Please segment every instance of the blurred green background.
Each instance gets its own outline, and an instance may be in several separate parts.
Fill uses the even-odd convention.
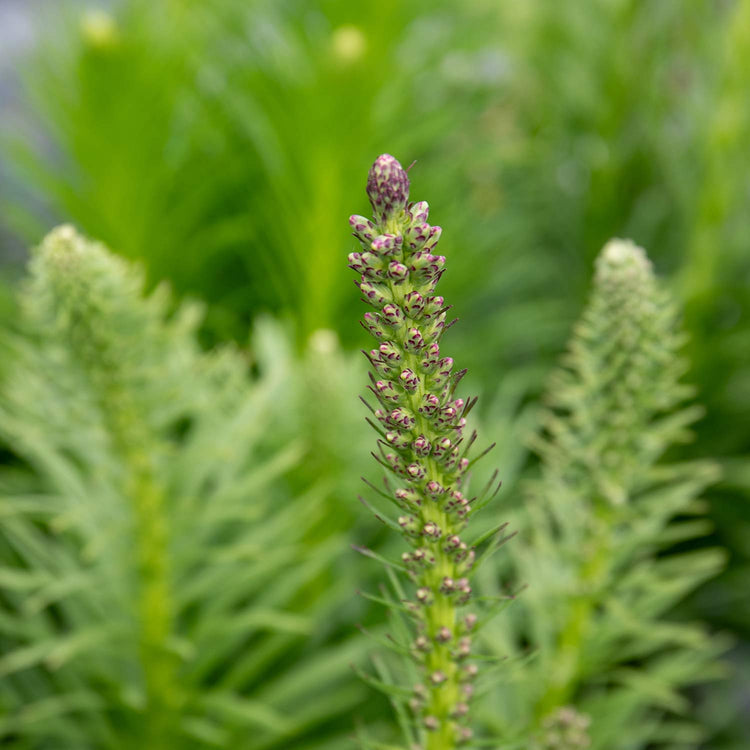
[[[581,2],[480,0],[358,0],[124,0],[110,3],[4,2],[0,7],[1,137],[0,152],[0,316],[13,316],[7,289],[21,272],[25,252],[54,224],[67,220],[124,256],[142,261],[152,282],[168,279],[179,294],[206,300],[209,311],[201,335],[206,345],[234,339],[244,345],[259,316],[270,314],[291,330],[297,357],[312,357],[323,329],[334,330],[346,352],[368,343],[357,323],[362,311],[345,259],[354,246],[346,224],[349,213],[369,213],[362,184],[369,164],[382,151],[411,164],[412,197],[429,199],[449,264],[441,289],[461,320],[448,339],[455,360],[470,368],[467,389],[483,394],[484,418],[494,423],[499,388],[506,403],[533,403],[587,296],[593,258],[610,236],[629,237],[645,247],[683,305],[692,370],[706,414],[684,456],[714,456],[724,476],[708,495],[715,532],[704,544],[724,546],[730,554],[727,570],[692,596],[683,613],[735,634],[730,681],[706,689],[700,701],[713,733],[711,748],[744,748],[750,712],[750,268],[748,221],[750,192],[750,0],[585,0]],[[328,473],[334,484],[349,467],[332,442],[303,471]],[[340,503],[356,502],[342,490]]]

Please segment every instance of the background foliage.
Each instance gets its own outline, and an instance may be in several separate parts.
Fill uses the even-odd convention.
[[[295,439],[302,455],[270,491],[292,502],[318,486],[326,504],[323,540],[340,534],[358,542],[384,543],[354,502],[358,475],[367,467],[367,437],[355,399],[363,373],[347,350],[361,346],[358,303],[343,260],[352,248],[345,219],[352,212],[366,212],[362,176],[376,154],[386,150],[417,164],[412,171],[414,195],[426,196],[446,230],[442,242],[449,261],[443,293],[461,315],[460,335],[447,334],[453,357],[471,369],[466,388],[480,392],[485,435],[503,438],[496,460],[506,481],[504,499],[510,509],[521,503],[513,481],[527,461],[520,442],[529,411],[585,300],[594,256],[610,236],[628,236],[645,246],[685,309],[691,375],[706,409],[692,444],[675,449],[673,458],[716,457],[723,477],[706,492],[714,533],[703,542],[675,542],[674,552],[705,545],[727,549],[727,568],[678,608],[681,618],[700,618],[735,634],[729,677],[696,696],[715,748],[741,748],[746,731],[739,718],[748,701],[750,614],[745,582],[750,574],[750,340],[750,256],[745,225],[750,187],[745,163],[750,141],[749,1],[593,0],[581,3],[420,2],[314,0],[189,2],[124,0],[96,10],[56,6],[38,14],[38,45],[22,62],[14,109],[4,109],[0,219],[8,258],[36,243],[54,222],[68,220],[128,258],[143,261],[150,285],[166,278],[177,292],[206,300],[206,317],[198,332],[204,344],[237,340],[243,348],[253,327],[251,370],[263,381],[284,384],[281,396],[265,406],[271,433],[257,438],[266,459]],[[321,552],[321,565],[340,586],[338,606],[308,601],[314,630],[335,644],[350,639],[352,622],[381,616],[350,600],[355,580],[377,573],[346,556],[344,565]],[[40,492],[28,477],[29,460],[6,435],[5,461],[14,493]],[[344,706],[307,731],[310,744],[347,733]],[[3,292],[0,314],[10,320],[14,309]]]

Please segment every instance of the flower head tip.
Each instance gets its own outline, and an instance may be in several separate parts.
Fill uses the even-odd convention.
[[[378,220],[385,221],[405,210],[409,195],[409,180],[406,172],[396,158],[388,154],[383,154],[376,159],[368,174],[367,191],[374,213]]]

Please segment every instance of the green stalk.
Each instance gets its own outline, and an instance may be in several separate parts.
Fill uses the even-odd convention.
[[[143,729],[144,747],[162,748],[168,746],[175,733],[176,710],[180,702],[177,656],[168,648],[174,625],[174,610],[168,557],[169,539],[164,490],[158,479],[156,460],[159,452],[145,415],[134,397],[138,387],[137,379],[128,380],[129,351],[121,330],[125,321],[109,315],[101,296],[110,290],[96,288],[97,274],[95,248],[87,244],[69,227],[60,227],[46,239],[37,259],[51,276],[61,333],[76,356],[97,400],[113,450],[120,460],[122,493],[133,513],[133,545],[137,571],[138,601],[139,654],[145,697]]]
[[[381,427],[373,425],[382,437],[376,459],[395,476],[402,487],[388,489],[402,514],[396,520],[412,550],[401,555],[415,588],[414,600],[409,603],[417,634],[410,651],[422,674],[410,704],[423,750],[450,750],[471,740],[473,733],[467,722],[475,665],[467,663],[472,645],[469,635],[477,618],[472,614],[462,616],[459,611],[472,594],[467,575],[474,563],[474,551],[460,538],[472,506],[462,493],[469,464],[466,454],[477,434],[464,441],[465,416],[476,400],[454,399],[455,387],[465,372],[452,373],[453,359],[441,356],[439,343],[444,332],[447,308],[442,297],[433,294],[446,260],[432,253],[442,230],[427,224],[428,204],[408,202],[409,179],[394,157],[385,154],[377,159],[369,173],[367,191],[374,210],[374,221],[355,215],[349,221],[364,251],[349,255],[350,267],[362,275],[357,285],[376,312],[365,314],[364,326],[380,345],[367,354],[373,369],[371,391],[380,408],[370,407]]]

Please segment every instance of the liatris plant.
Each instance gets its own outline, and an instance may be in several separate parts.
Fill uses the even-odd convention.
[[[694,390],[680,381],[687,365],[679,350],[684,341],[673,300],[660,284],[644,251],[629,241],[612,240],[598,257],[591,301],[575,329],[562,366],[553,375],[534,445],[541,461],[541,473],[524,503],[521,538],[508,557],[529,590],[501,625],[485,631],[485,643],[510,663],[503,682],[494,693],[485,718],[492,731],[527,748],[590,748],[594,750],[697,747],[704,737],[689,715],[691,706],[682,690],[721,674],[715,658],[725,644],[709,636],[701,625],[678,622],[670,613],[686,594],[721,568],[724,556],[716,549],[689,549],[709,531],[698,496],[718,475],[712,461],[669,462],[670,448],[690,437],[689,427],[703,412],[688,401]],[[678,542],[690,545],[681,555],[666,552]],[[489,575],[482,586],[489,592],[494,583]],[[534,659],[521,660],[532,645]]]
[[[475,561],[475,548],[462,537],[470,511],[489,500],[491,492],[469,501],[464,493],[469,462],[467,453],[477,434],[465,440],[466,416],[477,399],[455,398],[455,388],[466,370],[454,372],[452,359],[441,355],[440,340],[446,329],[447,305],[434,291],[444,269],[445,257],[433,254],[442,228],[428,225],[428,205],[424,202],[410,203],[408,174],[394,157],[382,154],[369,171],[367,190],[375,220],[353,215],[349,221],[364,250],[349,255],[349,266],[362,276],[356,283],[366,300],[375,310],[364,315],[364,326],[379,344],[367,354],[374,371],[370,388],[379,408],[370,407],[377,422],[369,421],[379,434],[377,461],[398,480],[395,488],[386,479],[384,495],[398,507],[401,515],[385,521],[404,536],[411,550],[403,553],[400,567],[414,583],[415,591],[405,610],[413,618],[412,644],[401,649],[416,661],[421,676],[409,702],[413,720],[402,721],[411,746],[431,750],[449,750],[473,738],[467,715],[478,666],[470,661],[472,631],[477,623],[476,615],[462,610],[472,596],[468,575]],[[398,703],[398,691],[389,691]]]
[[[12,330],[0,330],[0,349],[6,357],[0,375],[0,444],[11,446],[19,463],[0,469],[0,745],[14,748],[196,750],[223,748],[341,750],[349,746],[349,715],[366,690],[349,675],[348,664],[366,645],[364,638],[331,639],[354,582],[337,564],[345,541],[330,508],[324,469],[298,493],[290,490],[291,474],[305,463],[302,431],[284,426],[286,408],[302,398],[291,364],[277,350],[284,346],[281,331],[264,326],[266,343],[256,379],[248,377],[246,356],[231,346],[204,353],[196,340],[201,311],[194,303],[175,305],[163,285],[146,296],[140,271],[67,227],[54,230],[34,253]]]

